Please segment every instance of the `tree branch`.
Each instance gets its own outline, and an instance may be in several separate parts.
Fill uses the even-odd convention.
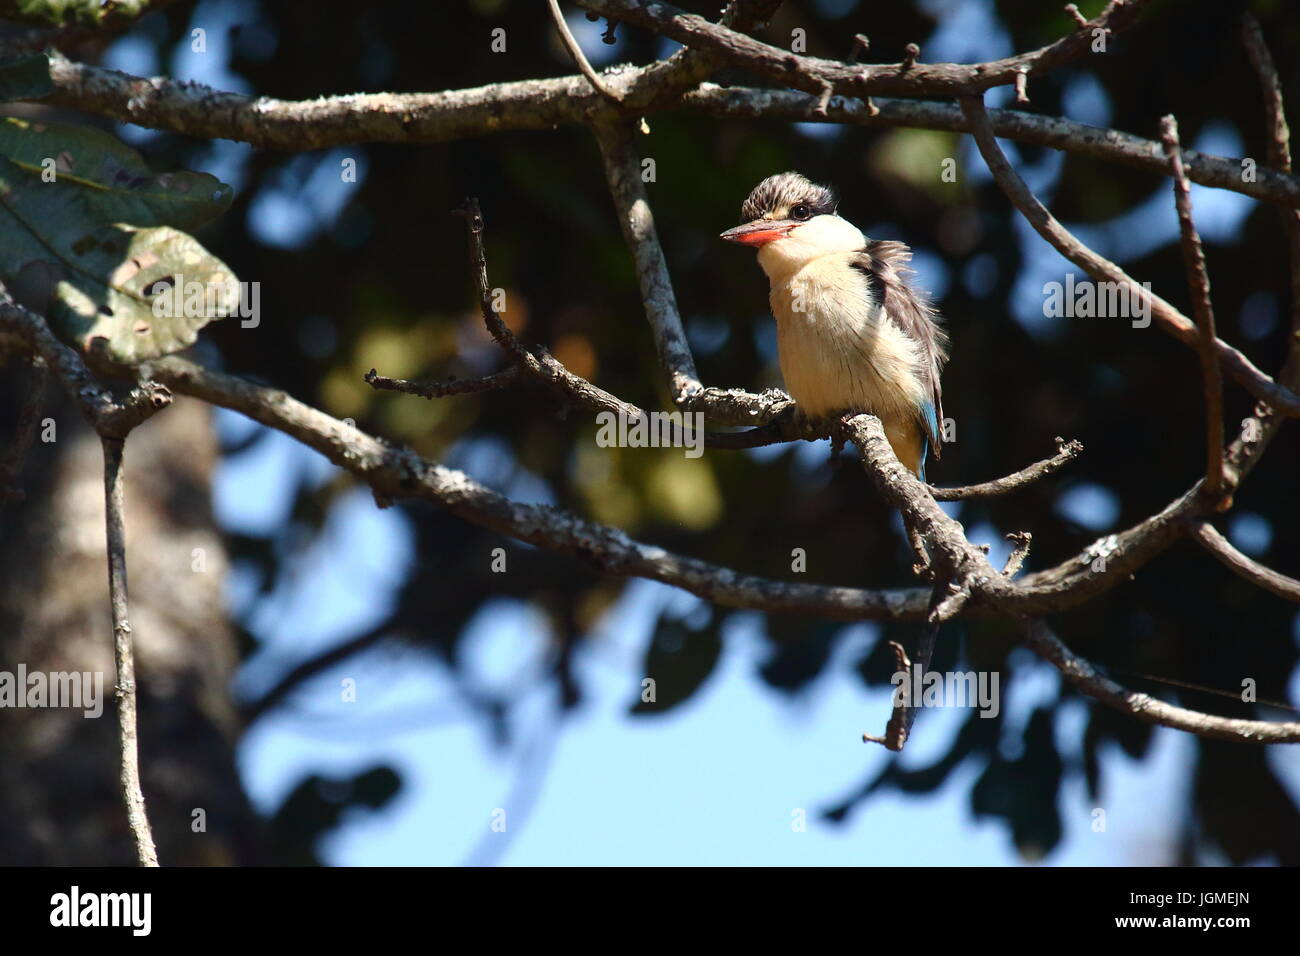
[[[133,428],[170,403],[171,397],[166,388],[155,382],[142,382],[119,398],[101,384],[86,366],[81,355],[60,341],[49,328],[43,318],[13,301],[4,287],[0,284],[0,331],[13,336],[33,354],[37,355],[60,382],[98,433],[122,438]]]
[[[525,379],[531,379],[551,389],[570,403],[601,413],[610,413],[630,423],[647,418],[647,413],[575,374],[543,349],[531,350],[520,342],[497,312],[488,275],[484,239],[485,225],[478,200],[470,197],[458,212],[466,221],[469,264],[475,279],[480,309],[487,330],[514,364],[504,372],[464,382],[454,382],[443,385],[418,384],[379,376],[373,368],[364,378],[373,388],[407,392],[428,398],[460,393],[488,391],[516,384]],[[803,438],[812,439],[823,437],[814,425],[786,414],[765,425],[739,432],[703,432],[701,436],[705,447],[720,449],[750,448]],[[670,423],[674,440],[686,445],[695,434],[684,420],[681,424]]]
[[[728,63],[771,78],[781,84],[819,95],[829,85],[835,92],[866,96],[881,94],[924,97],[947,97],[1015,83],[1019,74],[1042,74],[1090,53],[1096,29],[1114,33],[1131,25],[1149,0],[1114,0],[1084,29],[1078,29],[1052,44],[1021,55],[981,64],[921,64],[911,56],[896,64],[856,64],[799,55],[762,42],[659,0],[577,0],[578,5],[601,16],[630,23],[697,49],[717,54]]]
[[[631,126],[622,122],[597,124],[593,129],[601,151],[607,183],[625,240],[633,255],[642,298],[655,339],[661,365],[669,374],[672,399],[679,407],[704,392],[683,327],[666,261],[656,233],[640,160],[636,154]]]
[[[1018,574],[1028,556],[1032,543],[1032,534],[1028,532],[1012,532],[1005,535],[1006,539],[1013,543],[1013,548],[1008,557],[1002,572],[1005,577],[1012,578]]]
[[[1250,62],[1260,84],[1264,99],[1267,139],[1267,157],[1270,164],[1287,173],[1292,169],[1290,138],[1279,77],[1257,21],[1247,13],[1243,20],[1242,37]],[[1294,391],[1300,391],[1300,212],[1293,208],[1279,210],[1290,254],[1291,329],[1287,357],[1277,377],[1279,382]],[[1243,424],[1242,431],[1229,447],[1226,456],[1231,467],[1239,478],[1249,472],[1259,460],[1282,424],[1283,416],[1261,402]]]
[[[1066,441],[1057,437],[1058,451],[1054,456],[1028,466],[1020,471],[1004,477],[973,485],[942,488],[928,485],[930,493],[936,501],[950,501],[967,500],[1000,496],[1020,489],[1059,470],[1080,455],[1084,447],[1079,440]]]
[[[922,537],[929,550],[930,564],[937,582],[951,582],[958,588],[972,592],[966,597],[975,597],[993,605],[1014,599],[1014,587],[990,566],[986,554],[968,541],[960,524],[940,509],[925,484],[921,482],[897,460],[879,419],[869,414],[847,415],[839,422],[845,437],[857,446],[863,467],[886,503],[900,511],[906,524]],[[927,618],[932,616],[935,607],[929,607]]]
[[[1236,549],[1207,521],[1202,520],[1192,523],[1192,536],[1211,554],[1223,564],[1243,578],[1272,593],[1289,601],[1300,602],[1300,581],[1281,574],[1254,561]]]
[[[170,390],[154,381],[143,382],[131,389],[120,401],[95,379],[78,354],[57,339],[42,318],[15,303],[0,286],[0,330],[16,336],[54,372],[100,436],[104,458],[107,557],[109,586],[114,635],[114,657],[116,666],[120,756],[119,779],[129,824],[136,846],[140,866],[159,866],[141,790],[138,756],[136,690],[132,636],[129,622],[123,511],[122,468],[125,440],[132,429],[172,402]]]
[[[826,123],[874,128],[904,127],[963,133],[971,130],[959,107],[952,103],[874,97],[869,103],[859,98],[831,97],[825,118],[811,112],[818,98],[799,92],[704,83],[681,96],[681,105],[689,110],[716,117]],[[1159,142],[1117,130],[1092,126],[1067,119],[1008,109],[992,109],[987,111],[996,136],[1025,144],[1051,148],[1165,176],[1170,172],[1161,152]],[[1300,206],[1300,179],[1279,167],[1257,166],[1252,182],[1242,178],[1243,159],[1217,156],[1186,149],[1182,153],[1187,176],[1198,184],[1237,192],[1264,201],[1292,207]]]
[[[1273,743],[1300,743],[1300,722],[1275,723],[1263,721],[1227,718],[1185,709],[1128,689],[1104,676],[1087,660],[1075,654],[1060,641],[1043,622],[1036,619],[1027,622],[1028,646],[1055,666],[1070,683],[1083,693],[1146,723],[1182,730],[1203,738],[1239,742]]]
[[[130,829],[135,841],[139,866],[157,867],[159,863],[145,807],[139,768],[137,724],[137,701],[132,633],[128,618],[127,580],[123,510],[122,466],[125,438],[103,435],[100,440],[103,447],[109,589],[113,623],[120,752],[119,778]]]
[[[408,450],[394,448],[281,392],[199,366],[173,355],[154,363],[152,374],[175,391],[240,412],[261,423],[290,435],[369,484],[382,504],[400,498],[420,498],[440,504],[464,520],[556,553],[580,558],[607,574],[648,578],[676,586],[720,605],[786,613],[812,614],[840,620],[876,619],[917,620],[926,614],[928,589],[871,590],[785,582],[748,575],[634,540],[619,530],[591,522],[559,508],[515,502],[475,481],[463,472],[431,462]]]
[[[295,152],[362,143],[443,143],[498,133],[587,125],[593,112],[614,109],[581,75],[495,84],[482,87],[427,93],[356,94],[295,101],[222,92],[198,83],[140,77],[73,61],[50,51],[53,93],[38,102],[91,112],[123,122],[204,139],[231,139],[267,149]],[[602,81],[622,99],[615,112],[630,121],[645,114],[682,109],[705,115],[798,122],[819,121],[873,127],[903,126],[957,132],[970,132],[959,108],[950,104],[911,100],[831,96],[823,118],[812,111],[822,96],[792,91],[699,83],[718,64],[689,48],[648,66],[604,74]],[[1157,142],[1120,131],[1014,110],[988,111],[997,137],[1058,149],[1164,175],[1169,172]],[[1283,206],[1300,207],[1300,179],[1278,164],[1257,167],[1253,181],[1242,178],[1243,160],[1183,151],[1188,178],[1202,185],[1230,190]],[[11,42],[0,46],[5,54],[29,49]]]
[[[1189,184],[1182,164],[1177,124],[1173,115],[1162,118],[1162,143],[1172,171],[1175,200],[1180,229],[1181,244],[1193,306],[1198,328],[1206,418],[1206,493],[1220,502],[1220,511],[1230,507],[1232,490],[1226,484],[1223,450],[1223,391],[1221,371],[1215,353],[1217,337],[1210,285],[1202,244],[1193,219]]]
[[[960,102],[978,147],[994,178],[1013,204],[1040,235],[1062,254],[1098,281],[1118,283],[1150,307],[1152,315],[1163,329],[1192,348],[1199,348],[1199,331],[1191,321],[1163,298],[1147,290],[1124,272],[1119,266],[1088,248],[1057,221],[1028,188],[997,145],[982,99],[977,96],[962,96]],[[1300,395],[1276,382],[1256,367],[1240,352],[1216,338],[1215,343],[1218,359],[1235,379],[1254,396],[1291,416],[1300,416]]]
[[[581,72],[591,84],[593,88],[603,96],[615,103],[621,102],[622,95],[604,83],[591,65],[569,28],[557,0],[548,0],[549,7],[554,24],[565,46]]]
[[[521,377],[520,366],[510,366],[502,371],[484,376],[467,379],[454,379],[441,383],[421,383],[379,375],[376,369],[369,369],[363,380],[374,389],[399,392],[429,399],[499,390],[518,383]]]

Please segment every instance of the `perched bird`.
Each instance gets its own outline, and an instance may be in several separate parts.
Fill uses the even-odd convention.
[[[901,462],[924,481],[927,449],[940,457],[942,416],[940,373],[947,356],[947,340],[925,295],[911,284],[910,251],[903,243],[867,239],[860,230],[837,214],[835,193],[796,173],[788,172],[769,177],[757,185],[741,207],[742,224],[721,234],[722,239],[758,248],[758,260],[770,281],[770,305],[777,322],[779,359],[787,390],[804,414],[813,419],[854,411],[879,416],[893,450]]]

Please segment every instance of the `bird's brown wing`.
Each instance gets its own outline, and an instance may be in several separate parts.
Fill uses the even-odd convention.
[[[937,314],[924,293],[913,286],[911,280],[914,273],[909,263],[913,253],[904,243],[870,239],[863,251],[856,256],[852,265],[867,274],[884,315],[918,344],[922,362],[921,373],[925,381],[926,391],[932,402],[932,414],[923,418],[931,451],[937,459],[941,456],[943,412],[942,408],[940,374],[947,357],[948,337],[937,322]]]

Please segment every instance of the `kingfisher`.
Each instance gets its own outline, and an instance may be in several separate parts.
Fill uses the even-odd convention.
[[[838,213],[835,192],[791,171],[764,178],[751,192],[741,208],[741,225],[721,233],[721,239],[758,248],[758,260],[770,283],[770,306],[777,323],[779,361],[786,388],[804,415],[814,420],[851,412],[865,412],[878,416],[897,459],[924,482],[927,451],[940,458],[942,443],[941,371],[947,358],[947,338],[925,293],[912,284],[911,250],[901,242],[870,239]]]

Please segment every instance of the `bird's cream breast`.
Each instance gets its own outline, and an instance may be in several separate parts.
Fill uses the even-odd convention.
[[[786,388],[805,413],[813,417],[851,409],[867,410],[884,418],[915,418],[915,410],[925,399],[917,370],[919,359],[915,345],[895,324],[884,319],[862,272],[852,267],[852,256],[837,254],[817,258],[781,277],[773,277],[770,302],[778,327],[778,350]]]

